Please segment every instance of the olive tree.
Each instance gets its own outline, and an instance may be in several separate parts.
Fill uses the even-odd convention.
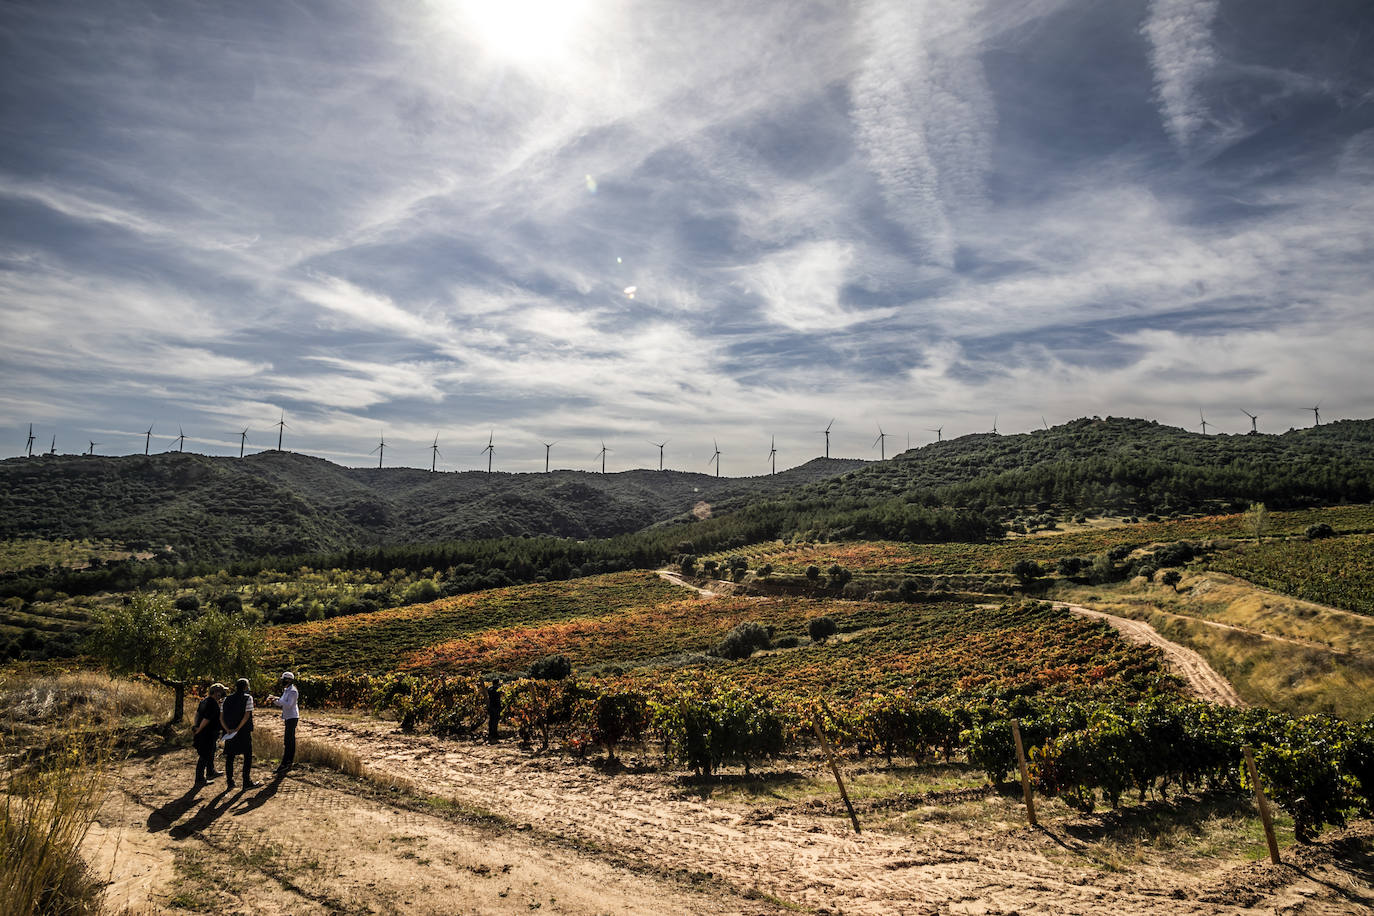
[[[220,674],[226,678],[249,676],[256,671],[260,644],[258,634],[242,617],[211,609],[194,616],[181,616],[166,597],[138,593],[127,604],[99,613],[88,646],[91,653],[104,661],[113,674],[139,673],[174,690],[174,707],[171,723],[182,721],[186,688],[193,683]]]

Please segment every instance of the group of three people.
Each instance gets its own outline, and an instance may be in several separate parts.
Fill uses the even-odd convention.
[[[261,786],[250,777],[253,756],[252,741],[254,703],[248,679],[242,677],[236,682],[234,693],[226,696],[228,690],[218,682],[211,686],[205,699],[199,704],[193,726],[193,743],[197,752],[196,785],[202,785],[225,774],[228,789],[235,787],[235,757],[243,757],[242,775],[244,788],[255,788]],[[283,774],[295,763],[296,731],[299,720],[298,692],[292,672],[284,672],[281,677],[282,690],[280,695],[271,694],[267,698],[268,703],[281,708],[283,723],[283,756],[276,773]],[[225,769],[223,774],[214,770],[215,750],[221,733],[224,737]]]

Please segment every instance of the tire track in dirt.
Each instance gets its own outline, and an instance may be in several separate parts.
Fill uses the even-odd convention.
[[[1077,605],[1055,601],[1056,606],[1064,608],[1078,616],[1105,621],[1125,637],[1137,643],[1156,647],[1162,651],[1171,665],[1184,679],[1198,697],[1220,705],[1236,707],[1245,705],[1231,684],[1194,650],[1184,647],[1165,638],[1146,622],[1116,616]]]
[[[457,743],[396,732],[390,722],[313,714],[301,729],[313,739],[333,742],[358,752],[368,769],[409,780],[421,791],[499,814],[540,835],[565,840],[645,871],[721,879],[741,892],[757,891],[818,912],[877,914],[959,911],[1105,913],[1243,913],[1256,911],[1201,901],[1197,876],[1144,867],[1136,874],[1104,877],[1091,867],[1055,861],[1046,855],[1062,847],[1050,834],[1004,825],[989,832],[939,824],[922,825],[910,836],[870,828],[855,837],[843,816],[790,810],[775,817],[753,817],[749,808],[694,799],[670,774],[631,771],[609,776],[586,764],[553,755],[537,756],[507,744]]]

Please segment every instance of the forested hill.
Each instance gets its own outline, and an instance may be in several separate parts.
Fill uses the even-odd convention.
[[[1374,501],[1374,420],[1348,420],[1276,434],[1203,435],[1138,419],[1092,418],[1019,435],[979,434],[925,446],[841,476],[802,488],[791,496],[799,500],[873,504],[898,500],[921,505],[964,506],[1006,515],[996,510],[1049,504],[1058,509],[1143,513],[1242,507],[1252,501],[1263,501],[1274,507]]]
[[[130,546],[173,547],[181,558],[214,559],[325,552],[407,543],[531,534],[594,539],[631,532],[691,512],[698,503],[746,503],[860,467],[862,460],[818,459],[778,474],[748,478],[718,478],[704,474],[643,470],[604,474],[565,470],[544,474],[431,473],[414,469],[356,469],[300,454],[272,451],[237,459],[177,453],[148,456],[48,456],[0,461],[0,537],[110,538]]]

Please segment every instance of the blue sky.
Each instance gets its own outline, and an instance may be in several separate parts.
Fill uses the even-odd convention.
[[[897,448],[991,428],[1014,432],[1087,415],[1143,416],[1195,428],[1200,407],[1217,428],[1278,430],[1322,420],[1374,414],[1374,5],[1352,2],[874,0],[866,3],[672,3],[566,0],[222,3],[46,0],[0,6],[0,434],[18,454],[32,422],[41,447],[115,454],[140,451],[150,422],[158,449],[184,428],[189,450],[234,455],[246,426],[250,450],[276,444],[271,425],[285,411],[288,447],[363,466],[384,429],[388,462],[427,467],[436,434],[447,470],[485,467],[480,449],[494,433],[498,469],[540,471],[548,440],[556,466],[591,469],[604,439],[610,470],[656,465],[659,440],[672,467],[705,471],[716,439],[727,476],[765,473],[771,435],[785,467],[821,453],[820,431],[833,416],[832,454],[868,458],[880,424]]]

